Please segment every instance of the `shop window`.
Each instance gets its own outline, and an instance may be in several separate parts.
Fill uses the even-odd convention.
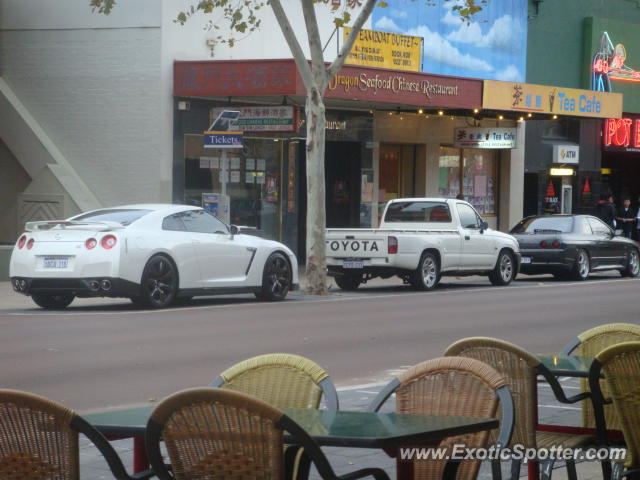
[[[461,149],[449,147],[441,147],[439,161],[439,195],[448,198],[454,198],[460,194],[481,214],[495,215],[497,211],[497,156],[495,151],[483,149]]]
[[[184,200],[186,204],[202,206],[202,193],[226,193],[230,200],[229,222],[236,225],[255,227],[263,232],[267,238],[280,239],[280,234],[282,182],[281,177],[283,141],[275,141],[271,138],[244,138],[244,149],[228,149],[226,168],[223,163],[221,150],[204,148],[202,135],[190,134],[185,136],[185,196]]]

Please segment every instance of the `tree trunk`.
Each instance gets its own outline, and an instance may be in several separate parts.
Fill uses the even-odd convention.
[[[326,218],[325,195],[325,108],[322,96],[316,86],[307,94],[306,109],[306,121],[307,127],[306,150],[307,202],[306,223],[307,227],[306,238],[306,248],[307,252],[306,265],[306,292],[310,294],[327,295],[327,283],[325,245],[325,234]]]

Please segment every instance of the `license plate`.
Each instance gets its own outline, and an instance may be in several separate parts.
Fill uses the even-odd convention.
[[[531,257],[522,257],[521,259],[521,263],[524,264],[530,264],[531,262]]]
[[[360,259],[347,259],[343,260],[343,268],[348,269],[363,269],[364,267],[364,261]]]
[[[58,256],[54,257],[43,257],[43,269],[64,269],[68,267],[68,263],[69,257],[65,256]]]

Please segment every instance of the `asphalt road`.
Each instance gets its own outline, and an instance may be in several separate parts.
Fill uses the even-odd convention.
[[[296,294],[282,303],[261,303],[248,296],[194,300],[189,306],[160,311],[133,310],[129,302],[117,300],[78,300],[66,312],[46,312],[33,307],[28,299],[12,293],[8,283],[0,284],[0,386],[15,388],[43,394],[81,412],[148,403],[183,388],[204,385],[228,366],[253,355],[270,352],[290,352],[307,356],[326,368],[339,386],[381,383],[406,366],[440,355],[449,344],[463,337],[481,335],[506,339],[536,353],[558,352],[566,342],[580,332],[595,325],[616,321],[639,321],[638,304],[635,300],[640,284],[640,279],[622,279],[617,275],[599,275],[586,282],[560,282],[548,277],[525,277],[508,287],[491,287],[485,279],[446,279],[434,292],[418,293],[394,283],[366,287],[355,293],[313,297]]]

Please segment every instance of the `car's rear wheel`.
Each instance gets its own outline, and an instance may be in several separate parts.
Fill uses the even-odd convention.
[[[509,251],[502,250],[499,255],[495,266],[488,276],[491,283],[497,286],[505,286],[510,284],[514,278],[515,270],[515,266],[513,256]]]
[[[583,249],[579,249],[576,253],[575,260],[571,275],[574,280],[582,281],[587,280],[589,275],[590,269],[590,260],[587,252]]]
[[[340,275],[335,277],[335,281],[339,288],[343,290],[351,291],[355,290],[359,287],[362,282],[363,278],[363,274],[348,274]]]
[[[147,263],[143,271],[141,285],[141,292],[140,296],[131,299],[134,304],[142,307],[156,309],[168,307],[174,301],[178,287],[178,273],[177,268],[173,262],[165,255],[154,255]]]
[[[638,250],[633,247],[629,252],[627,256],[627,261],[626,268],[621,271],[622,277],[636,277],[640,275],[640,256]]]
[[[255,293],[256,298],[260,300],[273,301],[280,301],[285,299],[291,286],[292,273],[290,264],[283,254],[277,252],[271,254],[267,259],[264,266],[261,290]]]
[[[42,308],[47,309],[63,309],[72,303],[75,297],[74,295],[53,295],[33,294],[32,299],[36,304]]]
[[[414,289],[421,291],[429,291],[436,287],[440,279],[439,263],[434,254],[428,252],[424,252],[421,257],[417,268],[411,275],[410,282]]]

